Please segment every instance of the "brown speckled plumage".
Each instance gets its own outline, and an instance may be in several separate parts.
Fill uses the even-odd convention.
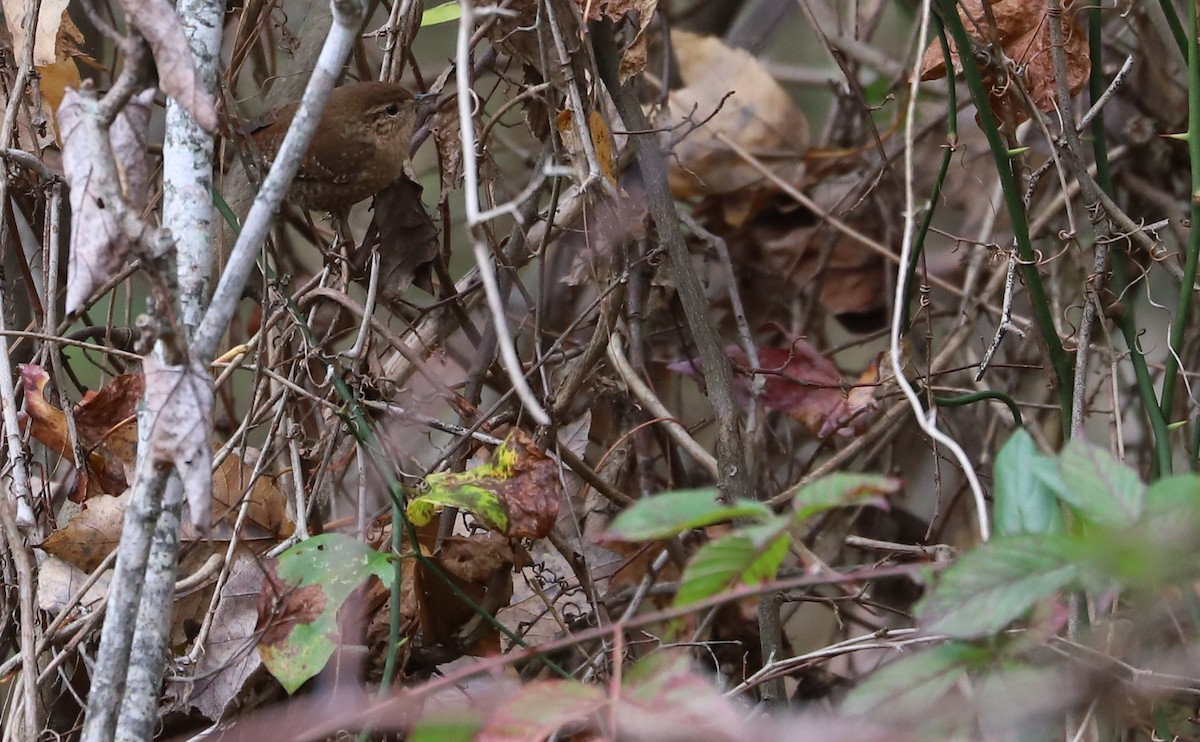
[[[407,89],[395,83],[363,82],[335,88],[288,194],[288,201],[305,208],[322,211],[342,211],[377,193],[402,175],[415,122],[417,102]],[[267,164],[272,162],[299,105],[297,101],[281,107],[269,114],[269,122],[251,133]]]

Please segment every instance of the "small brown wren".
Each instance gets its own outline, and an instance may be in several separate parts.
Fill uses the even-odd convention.
[[[286,198],[292,203],[311,210],[345,213],[356,203],[374,195],[403,175],[416,118],[419,99],[398,83],[362,82],[334,88]],[[250,133],[268,165],[273,161],[299,106],[299,101],[279,107],[271,112],[266,123]]]

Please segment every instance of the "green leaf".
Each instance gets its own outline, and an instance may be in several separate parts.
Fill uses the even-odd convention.
[[[819,479],[799,489],[793,499],[794,517],[798,523],[828,510],[847,505],[860,498],[894,494],[900,490],[901,483],[895,478],[873,475],[842,473],[835,473]],[[874,503],[885,507],[887,502],[879,499]]]
[[[1157,591],[1164,587],[1194,581],[1198,569],[1195,557],[1195,544],[1200,543],[1200,478],[1188,473],[1161,479],[1147,489],[1145,509],[1135,524],[1120,529],[1096,527],[1075,535],[1069,543],[1071,556],[1085,571],[1089,589],[1111,589],[1113,582],[1140,591]]]
[[[1138,519],[1144,507],[1147,488],[1140,480],[1136,472],[1120,463],[1106,451],[1076,436],[1069,442],[1060,455],[1059,467],[1066,488],[1058,494],[1084,519],[1098,525],[1114,527],[1129,526]]]
[[[482,720],[462,711],[456,714],[436,712],[420,720],[407,735],[406,742],[473,742],[482,725]]]
[[[490,461],[466,471],[433,474],[424,479],[430,491],[409,501],[406,511],[409,520],[417,526],[426,525],[443,508],[452,507],[469,512],[486,528],[501,533],[507,533],[509,526],[509,512],[498,490],[515,475],[514,467],[520,456],[517,443],[511,435],[493,454]]]
[[[773,579],[786,555],[791,538],[786,530],[789,519],[778,517],[772,521],[761,525],[740,529],[705,545],[698,551],[685,568],[675,600],[675,606],[684,606],[706,599],[737,584],[754,585]]]
[[[348,596],[373,574],[386,582],[393,578],[393,568],[388,557],[347,536],[339,534],[324,534],[296,544],[278,557],[277,575],[290,589],[281,593],[287,622],[282,632],[264,634],[259,650],[263,663],[290,694],[323,669],[335,649],[333,641],[338,635],[337,612]]]
[[[457,20],[461,17],[461,8],[457,1],[457,0],[441,4],[424,10],[420,24],[421,27],[436,25]]]
[[[1194,510],[1200,501],[1200,476],[1193,474],[1180,474],[1159,479],[1149,486],[1146,495],[1146,511],[1158,513],[1172,511],[1178,508]]]
[[[995,533],[999,536],[1027,533],[1061,533],[1065,530],[1062,510],[1054,488],[1047,481],[1057,474],[1057,462],[1039,452],[1031,436],[1024,429],[1018,429],[1000,451],[995,461],[994,512]]]
[[[739,518],[749,518],[761,521],[774,517],[773,512],[764,504],[752,501],[740,501],[733,504],[725,504],[717,500],[718,490],[711,488],[691,490],[683,490],[655,495],[637,502],[616,517],[603,536],[604,540],[647,541],[668,538],[687,531]]]
[[[923,624],[930,633],[941,633],[960,638],[974,638],[993,635],[1024,614],[1040,600],[1054,595],[1077,579],[1079,572],[1077,566],[1067,560],[1062,543],[1045,536],[1028,535],[997,538],[966,553],[942,574],[937,583],[916,608]]]
[[[502,501],[494,491],[468,482],[430,482],[431,491],[409,501],[406,509],[407,517],[414,525],[421,526],[431,522],[434,516],[445,507],[454,507],[471,513],[485,528],[502,533],[506,532],[508,525],[508,513]],[[427,481],[433,480],[432,474]]]
[[[901,657],[876,671],[849,693],[842,707],[843,713],[849,715],[871,715],[874,719],[881,713],[892,719],[920,717],[930,709],[974,667],[982,665],[990,656],[984,648],[958,643],[948,643]]]

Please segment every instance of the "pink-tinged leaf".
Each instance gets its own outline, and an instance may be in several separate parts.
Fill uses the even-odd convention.
[[[740,397],[745,404],[749,399],[752,373],[765,376],[763,403],[770,409],[784,411],[822,438],[835,434],[845,437],[852,437],[862,433],[870,423],[870,415],[864,414],[875,408],[874,392],[879,379],[878,359],[869,366],[857,382],[846,382],[834,364],[803,339],[795,339],[790,348],[756,347],[761,367],[751,369],[745,352],[738,346],[727,346],[726,353],[735,365],[735,382]],[[702,376],[702,368],[698,358],[670,364],[669,369],[693,377]]]

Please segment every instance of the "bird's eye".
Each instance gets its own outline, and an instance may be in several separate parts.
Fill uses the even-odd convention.
[[[386,106],[385,112],[390,116],[394,116],[398,115],[400,109],[399,104],[393,103]]]

